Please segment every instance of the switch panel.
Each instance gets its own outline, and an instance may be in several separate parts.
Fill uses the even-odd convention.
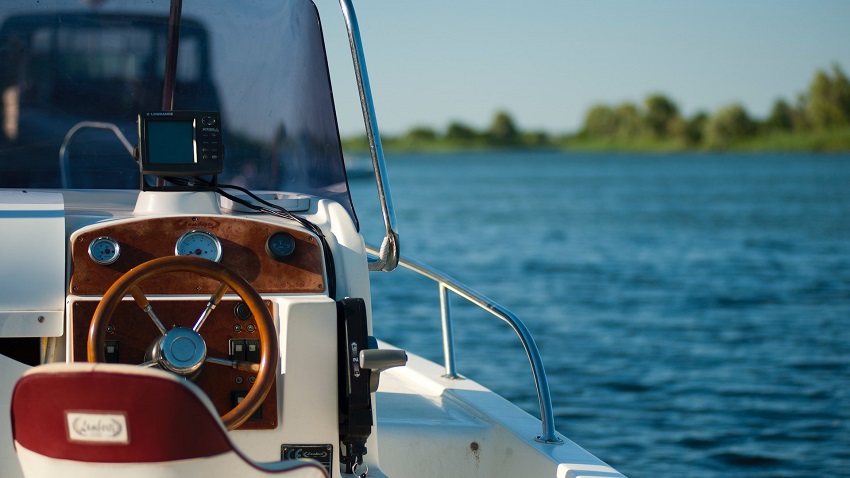
[[[230,355],[232,359],[237,361],[255,363],[259,364],[261,356],[260,340],[230,339]]]
[[[241,339],[230,339],[230,355],[233,360],[242,362],[246,361],[246,347],[245,340]]]
[[[235,408],[246,396],[248,392],[246,391],[234,391],[231,395],[232,404],[232,408]],[[263,419],[263,412],[262,407],[259,407],[249,418],[250,421],[258,421]]]
[[[116,340],[106,340],[105,343],[105,363],[119,363],[119,342]]]
[[[261,355],[260,352],[260,340],[245,340],[245,347],[246,351],[245,356],[245,360],[249,362],[259,364]]]

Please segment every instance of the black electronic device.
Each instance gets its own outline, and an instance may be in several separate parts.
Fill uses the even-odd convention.
[[[367,313],[364,299],[358,298],[346,298],[337,302],[338,323],[339,369],[339,402],[340,440],[345,448],[341,462],[346,464],[346,473],[353,473],[355,466],[362,464],[364,455],[367,451],[365,445],[372,431],[373,413],[370,389],[371,370],[360,368],[360,351],[368,348]]]
[[[138,148],[140,168],[142,175],[172,176],[196,176],[215,175],[222,173],[224,151],[220,116],[218,112],[198,111],[166,111],[140,113],[138,120],[139,143]]]

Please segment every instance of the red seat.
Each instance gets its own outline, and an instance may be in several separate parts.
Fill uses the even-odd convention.
[[[63,363],[38,366],[25,373],[16,384],[12,398],[12,429],[18,456],[25,476],[145,477],[214,476],[243,478],[273,474],[286,474],[287,478],[327,478],[324,468],[313,460],[296,460],[271,463],[256,463],[242,455],[232,444],[214,408],[206,396],[193,384],[165,371],[118,364]]]

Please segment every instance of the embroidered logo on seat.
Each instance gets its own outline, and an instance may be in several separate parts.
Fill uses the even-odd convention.
[[[126,415],[120,413],[74,412],[65,412],[67,425],[69,442],[103,443],[124,444],[129,443]]]

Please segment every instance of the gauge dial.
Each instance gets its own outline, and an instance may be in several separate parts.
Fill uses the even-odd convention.
[[[295,239],[290,233],[280,231],[273,234],[269,237],[266,243],[266,251],[275,261],[282,261],[293,253],[295,248]]]
[[[105,236],[94,238],[89,245],[88,252],[92,260],[101,265],[108,265],[114,263],[118,258],[120,254],[120,245],[113,238]]]
[[[175,248],[175,255],[182,256],[196,256],[211,260],[215,262],[219,262],[222,254],[222,247],[218,238],[212,234],[204,230],[192,230],[183,234],[177,241]]]

